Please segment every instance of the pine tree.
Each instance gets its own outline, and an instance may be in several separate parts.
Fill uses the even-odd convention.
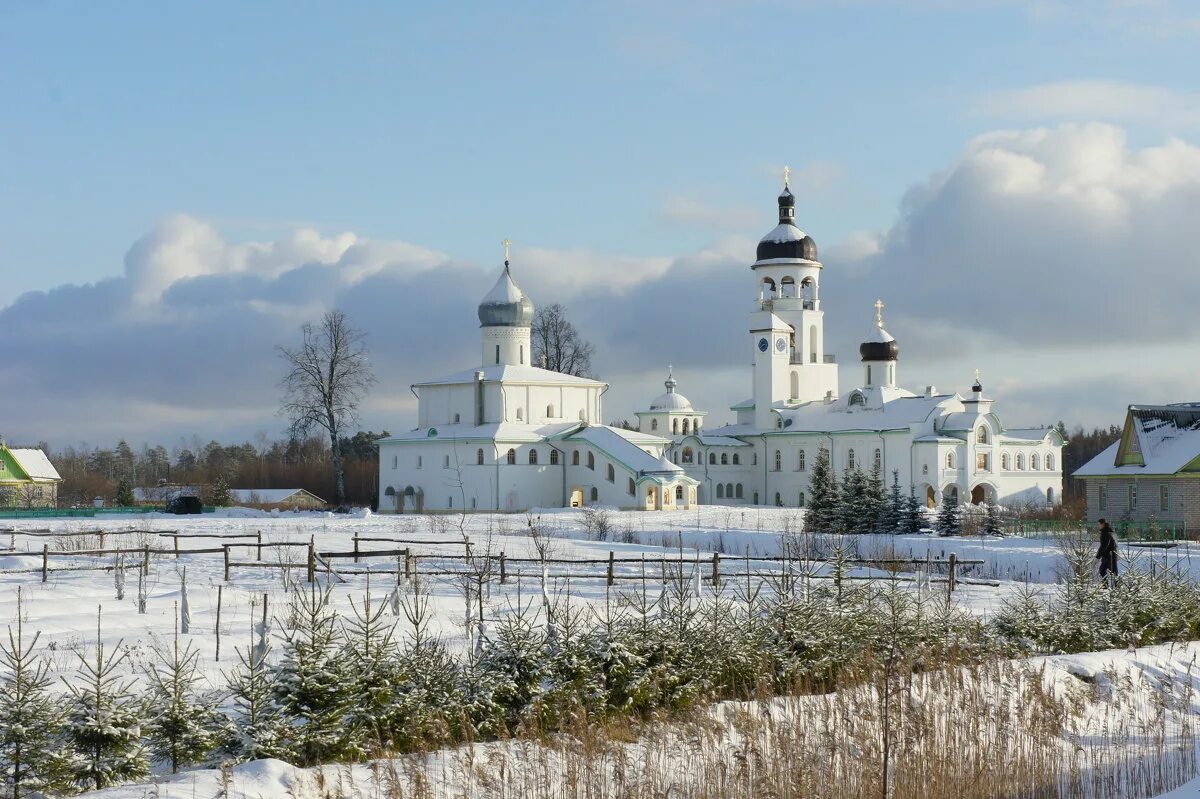
[[[223,474],[217,476],[213,481],[210,498],[210,503],[216,507],[228,507],[234,504],[233,498],[226,478]]]
[[[985,507],[984,534],[992,536],[999,536],[1003,535],[997,507],[994,502],[988,501]]]
[[[871,532],[874,528],[875,516],[875,506],[872,500],[868,477],[859,468],[849,469],[844,470],[842,481],[837,512],[838,520],[837,532],[844,534],[854,534]]]
[[[935,528],[939,536],[951,536],[958,535],[961,531],[961,516],[956,496],[943,496],[943,501],[937,517]]]
[[[350,750],[351,736],[346,723],[356,698],[353,693],[353,679],[335,614],[330,606],[329,588],[319,590],[314,582],[308,591],[302,590],[293,595],[291,612],[296,626],[284,634],[285,645],[274,688],[275,699],[287,721],[286,747],[292,756],[305,766],[342,758]]]
[[[899,481],[899,470],[893,470],[893,481],[890,487],[885,503],[884,512],[881,526],[881,530],[885,532],[895,532],[902,529],[902,523],[905,510],[905,498],[901,492]]]
[[[821,533],[834,533],[837,529],[837,512],[839,500],[837,483],[832,471],[828,449],[821,448],[814,462],[810,478],[810,487],[806,506],[805,531]]]
[[[200,679],[197,653],[190,642],[181,650],[178,630],[176,630],[172,646],[168,648],[156,647],[154,665],[145,671],[151,685],[150,714],[147,736],[156,759],[170,764],[172,773],[177,773],[180,766],[188,766],[204,761],[219,742],[222,720],[211,698],[201,696],[198,690]]]
[[[864,490],[864,516],[862,520],[863,532],[877,532],[891,529],[886,527],[887,515],[887,499],[880,466],[875,464],[869,474],[865,475]]]
[[[134,505],[136,501],[130,482],[127,478],[120,478],[116,491],[116,504],[123,507],[129,507]]]
[[[27,793],[52,794],[62,792],[69,786],[66,755],[59,741],[66,715],[61,700],[50,693],[51,680],[47,659],[33,655],[41,633],[27,641],[23,629],[21,591],[18,587],[16,631],[9,625],[7,642],[0,641],[0,761],[2,793],[13,799],[19,799]]]
[[[405,720],[393,714],[398,678],[397,674],[399,651],[394,639],[395,622],[384,618],[387,603],[372,604],[369,584],[361,605],[351,600],[352,617],[343,623],[343,631],[356,700],[350,713],[348,727],[353,733],[353,745],[364,748],[356,754],[364,755],[393,747],[396,730],[402,727]]]
[[[94,662],[89,660],[81,653],[77,654],[80,661],[76,679],[68,683],[72,696],[67,733],[77,756],[71,764],[72,775],[79,787],[100,789],[122,782],[143,778],[149,774],[149,763],[142,739],[144,709],[131,692],[129,683],[121,680],[117,672],[127,656],[127,650],[115,657],[107,657],[100,635],[98,614],[97,639]]]
[[[906,534],[919,533],[926,524],[926,516],[920,502],[915,493],[915,486],[910,483],[910,490],[904,501],[901,519],[901,531]]]
[[[230,741],[232,753],[240,759],[251,760],[285,755],[283,721],[273,694],[273,675],[267,663],[269,647],[254,646],[236,649],[239,665],[232,674],[227,674],[226,679],[239,717],[235,735]]]

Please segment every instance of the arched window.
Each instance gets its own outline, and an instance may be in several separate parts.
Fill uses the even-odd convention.
[[[716,454],[713,452],[709,452],[708,457],[708,461],[710,465],[715,465],[717,461],[716,460]]]
[[[728,454],[722,452],[720,460],[721,465],[728,465]]]
[[[735,452],[732,457],[732,461],[733,465],[739,465],[740,461],[739,454]]]
[[[1011,465],[1010,454],[1006,452],[1001,454],[1001,468],[1006,471],[1010,469]]]
[[[633,478],[629,478],[627,485],[627,490],[630,495],[636,495],[636,486],[635,482]]]
[[[691,447],[684,447],[682,451],[682,462],[686,464],[690,464],[694,462],[694,453]]]
[[[594,453],[588,451],[587,460],[587,468],[594,471],[595,465],[595,460]]]
[[[1046,470],[1051,471],[1055,470],[1055,457],[1053,453],[1048,453],[1046,456],[1045,466]]]
[[[758,505],[759,503],[759,496],[758,492],[754,492],[752,501],[754,505]]]
[[[1024,453],[1018,453],[1016,457],[1016,466],[1017,470],[1025,470],[1026,466],[1026,462]]]
[[[776,507],[782,507],[782,501],[781,494],[776,491],[774,501]]]
[[[726,498],[734,498],[734,487],[732,483],[726,483],[725,488]]]
[[[615,482],[615,472],[614,468],[612,464],[608,464],[606,468],[606,477],[609,482]]]
[[[682,423],[682,433],[685,435],[689,434],[689,420],[685,418]]]
[[[743,485],[740,483],[735,486],[735,496],[739,499],[743,498]]]
[[[515,449],[510,448],[507,452],[506,458],[508,465],[514,465],[516,462],[516,454]]]
[[[677,502],[683,500],[683,486],[675,486],[675,499]]]
[[[651,431],[657,431],[658,429],[658,420],[656,419],[652,419],[651,422]]]
[[[716,496],[719,500],[724,498],[724,488],[723,484],[718,483],[716,486]]]
[[[477,451],[477,465],[483,465],[485,461],[484,451],[481,447]]]
[[[856,457],[854,449],[849,449],[847,453],[847,468],[853,471],[856,467]]]
[[[781,471],[782,459],[780,450],[774,450],[774,465],[773,470],[777,472]]]
[[[796,471],[806,471],[806,451],[802,449],[797,452],[797,462]]]
[[[672,419],[672,434],[679,434],[679,419]]]
[[[575,449],[572,454],[572,466],[579,466],[580,462],[579,451]]]
[[[798,507],[805,508],[805,494],[802,490],[799,494]]]
[[[536,465],[538,462],[538,454],[536,448],[531,448],[528,457],[528,461],[530,465]]]
[[[516,421],[523,421],[523,409],[520,407],[518,407],[515,412]]]
[[[1055,496],[1053,488],[1048,488],[1046,494],[1047,504],[1054,504],[1054,496]]]
[[[1036,471],[1040,469],[1040,458],[1037,453],[1033,453],[1030,457],[1030,469]]]
[[[988,429],[985,425],[981,425],[976,432],[976,442],[980,444],[987,444],[989,440],[988,435]]]
[[[453,418],[453,422],[456,424],[460,423],[460,415],[461,414],[455,413]]]
[[[851,394],[848,403],[849,407],[860,407],[865,406],[866,402],[865,396],[861,393],[856,391]]]
[[[882,470],[881,449],[877,448],[873,452],[873,468],[876,470]]]
[[[546,405],[546,419],[554,419],[554,405]]]
[[[951,451],[946,453],[946,469],[955,469],[955,455],[953,451]]]
[[[790,276],[784,276],[780,282],[780,295],[783,297],[796,297],[796,286],[794,278]]]
[[[590,499],[593,503],[598,501],[598,487],[592,487],[590,491]]]
[[[559,461],[559,453],[557,449],[551,449],[550,454],[550,465],[558,465]]]

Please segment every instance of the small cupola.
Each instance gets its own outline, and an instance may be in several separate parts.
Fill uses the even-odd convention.
[[[478,317],[482,327],[530,327],[534,316],[534,307],[531,301],[517,285],[511,275],[508,253],[508,243],[506,239],[505,244],[505,256],[503,272],[494,286],[483,299],[478,308]]]
[[[876,318],[870,337],[859,346],[861,360],[864,365],[865,385],[869,387],[874,386],[895,386],[895,371],[899,353],[899,346],[893,336],[886,331],[883,324],[882,312],[885,305],[881,299],[875,302]]]
[[[784,188],[778,199],[778,225],[759,242],[756,252],[757,261],[794,261],[799,260],[816,262],[818,258],[817,248],[814,240],[795,225],[795,197],[790,190],[789,179],[789,171],[785,166],[784,173]]]

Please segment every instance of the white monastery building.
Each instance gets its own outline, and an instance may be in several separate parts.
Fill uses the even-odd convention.
[[[705,411],[694,408],[668,373],[665,392],[638,413],[638,432],[603,425],[602,398],[608,384],[542,369],[530,364],[533,304],[512,278],[508,256],[498,282],[479,305],[482,365],[412,386],[418,397],[418,426],[410,432],[380,440],[380,511],[389,512],[432,510],[524,510],[535,507],[599,505],[644,509],[687,509],[698,503],[803,506],[810,482],[808,471],[821,449],[829,450],[833,470],[877,470],[888,485],[896,474],[905,492],[911,486],[930,507],[950,497],[960,502],[1012,504],[1055,503],[1061,499],[1061,436],[1052,428],[1005,428],[977,377],[968,395],[939,393],[932,385],[917,393],[898,386],[899,344],[884,328],[881,302],[876,303],[875,325],[860,349],[859,385],[841,394],[838,363],[825,349],[820,263],[814,240],[795,226],[795,198],[786,185],[778,200],[779,224],[760,241],[750,272],[754,283],[749,319],[749,346],[753,359],[751,397],[733,406],[736,423],[708,430]]]

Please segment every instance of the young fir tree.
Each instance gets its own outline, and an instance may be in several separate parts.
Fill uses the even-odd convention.
[[[172,646],[168,648],[156,647],[154,664],[145,670],[150,684],[149,721],[147,735],[155,759],[170,764],[172,774],[181,767],[203,762],[219,743],[224,722],[211,698],[202,696],[198,690],[201,678],[198,667],[198,654],[190,642],[181,649],[178,629],[176,629]]]
[[[45,658],[33,655],[41,633],[27,641],[23,628],[21,591],[18,587],[16,630],[8,626],[7,641],[0,640],[0,777],[1,793],[13,799],[32,793],[45,795],[64,792],[69,786],[68,760],[60,741],[65,714],[61,700],[50,693],[49,664]]]
[[[293,595],[291,613],[296,625],[284,634],[283,658],[278,668],[274,689],[275,699],[287,721],[286,747],[292,757],[305,766],[341,759],[351,751],[352,731],[347,729],[347,722],[352,706],[357,700],[353,692],[353,678],[335,614],[330,605],[330,589],[319,589],[315,583],[306,591],[301,589]]]
[[[1000,536],[1003,534],[999,517],[998,509],[994,502],[988,501],[985,508],[984,530],[984,534],[992,536]]]
[[[918,533],[925,527],[927,519],[925,512],[915,492],[915,486],[910,483],[910,490],[908,495],[905,499],[901,527],[903,533]]]
[[[941,536],[951,536],[958,535],[961,531],[961,515],[956,496],[944,496],[943,501],[938,513],[935,530]]]
[[[66,734],[76,754],[71,764],[72,777],[81,788],[98,789],[142,778],[149,774],[149,762],[142,740],[144,709],[130,690],[130,684],[121,679],[118,672],[127,655],[125,651],[115,657],[107,656],[101,639],[98,613],[97,640],[94,661],[78,653],[80,664],[75,679],[67,683],[72,695]]]
[[[874,526],[873,514],[874,510],[868,485],[869,479],[859,468],[851,469],[844,470],[839,496],[837,532],[844,534],[854,534],[871,532]]]
[[[128,479],[124,478],[119,480],[116,492],[116,504],[123,507],[129,507],[134,505],[136,501],[134,495],[132,487]]]
[[[839,501],[837,481],[832,471],[828,449],[821,448],[813,464],[810,479],[810,484],[806,507],[805,524],[806,531],[820,533],[834,533],[837,528],[837,512]]]
[[[885,532],[895,532],[902,529],[902,521],[905,509],[905,498],[901,492],[899,481],[899,470],[893,470],[893,480],[886,499],[882,521],[881,530]]]
[[[235,735],[231,738],[229,749],[235,757],[245,760],[284,756],[284,724],[273,694],[273,675],[268,663],[269,648],[253,645],[236,651],[240,663],[233,672],[226,677],[238,716]]]
[[[210,503],[216,507],[228,507],[234,504],[232,495],[226,478],[223,474],[217,476],[213,481],[210,499]]]
[[[361,605],[351,600],[352,616],[342,624],[355,698],[348,720],[348,728],[353,731],[352,742],[357,749],[356,756],[364,756],[392,748],[406,719],[395,714],[398,677],[399,650],[394,638],[396,622],[385,618],[386,602],[373,603],[369,585]]]
[[[880,465],[874,464],[869,474],[865,474],[864,491],[864,517],[862,521],[864,532],[877,532],[889,530],[886,526],[887,514],[887,498]]]

